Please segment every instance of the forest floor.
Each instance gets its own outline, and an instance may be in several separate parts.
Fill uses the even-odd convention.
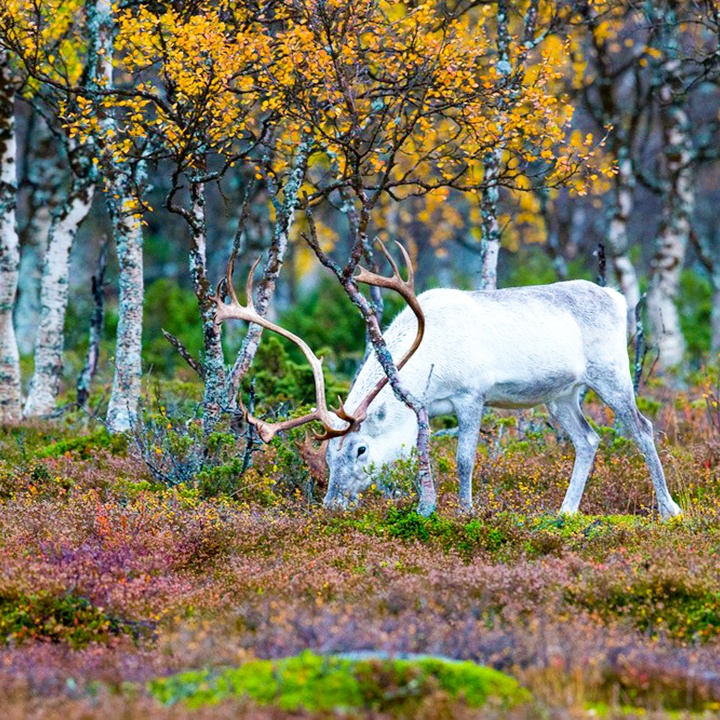
[[[453,438],[433,440],[433,463],[440,491],[438,513],[427,520],[413,513],[411,500],[390,501],[371,491],[356,510],[333,514],[306,500],[307,488],[287,482],[287,449],[271,447],[257,453],[253,467],[230,491],[208,492],[208,485],[167,487],[153,477],[130,443],[79,430],[77,418],[0,430],[0,703],[3,718],[180,717],[498,717],[539,718],[720,716],[720,411],[712,384],[677,395],[659,389],[643,408],[655,420],[660,452],[672,494],[685,511],[681,518],[662,522],[653,508],[653,491],[642,457],[612,423],[612,414],[589,399],[588,414],[605,431],[579,516],[557,517],[572,468],[572,448],[535,413],[520,422],[491,418],[477,455],[475,516],[457,513]],[[298,673],[306,679],[316,657],[367,658],[375,687],[369,693],[367,676],[353,706],[315,705],[301,700],[261,701],[228,685],[223,674],[258,660],[293,657],[307,650]],[[418,655],[469,661],[506,673],[528,691],[490,692],[486,704],[473,708],[467,691],[378,660]],[[257,665],[282,685],[279,665]],[[180,674],[171,685],[157,679]]]

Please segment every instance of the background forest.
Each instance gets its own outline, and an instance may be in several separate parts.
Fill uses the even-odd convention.
[[[622,289],[632,308],[646,292],[648,335],[659,369],[698,367],[720,349],[717,221],[718,164],[717,9],[714,3],[470,3],[406,6],[187,3],[172,5],[5,2],[2,19],[4,109],[3,222],[3,413],[9,419],[53,414],[61,384],[69,389],[85,357],[93,306],[106,299],[101,366],[106,373],[114,356],[115,380],[106,413],[111,428],[127,429],[138,399],[140,375],[152,367],[156,377],[172,374],[181,359],[160,332],[164,327],[207,366],[206,402],[232,408],[233,396],[255,353],[257,327],[245,342],[237,362],[232,329],[226,359],[211,323],[211,293],[234,246],[244,270],[267,249],[258,311],[286,316],[291,328],[312,332],[316,347],[334,347],[331,368],[364,345],[352,307],[333,294],[331,275],[314,259],[310,236],[338,258],[352,258],[355,243],[373,265],[373,238],[401,240],[411,250],[420,290],[437,285],[477,288],[511,285],[599,275],[599,246],[607,257],[606,280]],[[110,267],[93,294],[100,256]],[[16,347],[28,361],[22,381]],[[332,322],[306,322],[312,312]]]
[[[0,703],[16,716],[184,716],[193,706],[213,717],[354,712],[367,717],[583,716],[715,712],[720,704],[720,580],[717,573],[720,439],[720,218],[720,6],[716,0],[443,0],[415,1],[273,0],[0,0],[0,619]],[[457,516],[453,418],[434,420],[430,459],[441,497],[438,513],[423,519],[412,510],[416,468],[402,462],[385,477],[402,500],[370,493],[361,508],[330,515],[317,508],[324,482],[298,445],[295,429],[264,445],[243,416],[243,405],[265,419],[300,414],[316,401],[312,375],[297,347],[253,324],[214,322],[229,259],[234,261],[237,292],[255,272],[255,311],[303,337],[323,361],[330,398],[346,390],[366,351],[384,351],[379,333],[403,305],[392,293],[360,289],[353,276],[360,266],[388,273],[381,242],[397,257],[395,239],[409,251],[418,291],[440,286],[482,290],[584,277],[622,290],[638,322],[630,347],[641,410],[653,419],[670,488],[685,512],[682,519],[659,524],[643,460],[591,392],[584,409],[604,441],[578,518],[556,517],[572,464],[572,449],[541,408],[518,416],[487,412],[476,472],[477,516]],[[433,657],[407,667],[386,659],[400,653]],[[464,659],[480,665],[434,665]]]

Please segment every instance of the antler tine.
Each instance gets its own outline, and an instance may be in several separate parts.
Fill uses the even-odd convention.
[[[411,347],[397,365],[400,370],[415,352],[421,343],[424,332],[425,323],[424,314],[415,294],[414,280],[415,278],[411,260],[407,251],[401,243],[395,241],[401,251],[407,266],[408,280],[403,280],[396,264],[383,242],[378,241],[382,252],[388,260],[393,269],[393,277],[387,277],[372,272],[361,266],[358,266],[359,273],[353,277],[356,281],[392,289],[399,293],[406,301],[417,318],[418,326],[416,337]],[[376,396],[379,391],[374,391]]]
[[[356,281],[396,290],[408,299],[410,295],[414,295],[414,270],[409,255],[403,245],[397,241],[396,242],[402,254],[407,267],[408,279],[403,280],[396,262],[382,241],[378,240],[381,251],[391,266],[393,273],[391,277],[387,277],[370,271],[362,266],[358,265],[358,274],[354,276]],[[408,296],[404,295],[408,292]]]
[[[225,286],[224,290],[229,296],[232,303],[238,303],[232,280],[236,255],[235,249],[233,251],[228,260],[226,268]]]
[[[377,239],[381,251],[391,266],[393,270],[394,275],[399,277],[400,273],[396,263],[394,259],[388,250],[385,244],[378,238]],[[394,241],[401,247],[399,241]],[[403,250],[404,253],[404,247]]]
[[[408,275],[406,283],[414,289],[415,281],[415,272],[408,252],[404,246],[399,241],[395,241],[404,259]],[[386,247],[382,245],[386,257],[390,257]]]
[[[388,261],[393,270],[394,276],[398,277],[403,283],[413,288],[414,288],[415,274],[410,257],[405,247],[400,242],[396,240],[395,243],[399,249],[403,257],[408,275],[406,282],[402,280],[397,264],[384,243],[378,239],[378,243],[382,253]]]
[[[253,277],[262,257],[259,256],[252,266],[246,280],[246,305],[249,310],[254,311],[253,292]],[[237,302],[236,298],[233,299]]]
[[[340,396],[338,396],[338,407],[336,408],[332,407],[331,410],[339,417],[347,422],[352,422],[356,419],[345,411],[344,403]]]

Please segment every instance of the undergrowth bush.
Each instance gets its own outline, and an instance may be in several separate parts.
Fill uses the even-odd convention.
[[[128,449],[129,438],[123,434],[110,434],[105,427],[91,433],[59,440],[39,449],[34,452],[36,458],[43,458],[58,457],[64,455],[74,455],[82,459],[88,459],[94,456],[98,450],[105,450],[113,455],[124,456]]]
[[[592,582],[567,589],[568,601],[607,617],[626,618],[640,631],[653,637],[666,636],[685,642],[704,642],[720,634],[720,585],[710,586],[705,579],[695,577],[684,568],[651,569],[647,567],[631,574],[620,572],[605,573],[598,577],[593,577]]]
[[[82,648],[93,642],[106,643],[111,637],[123,634],[138,635],[138,626],[124,621],[101,607],[93,606],[87,599],[72,593],[57,595],[46,592],[23,594],[7,591],[0,591],[0,636],[4,641],[18,644],[32,640],[40,640],[56,642],[68,642],[73,649]]]

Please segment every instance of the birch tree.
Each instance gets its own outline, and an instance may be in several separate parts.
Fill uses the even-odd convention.
[[[91,35],[90,44],[97,43],[97,83],[104,92],[100,95],[91,93],[91,106],[99,121],[101,156],[104,178],[104,197],[113,228],[113,234],[119,265],[119,289],[118,322],[114,361],[115,370],[106,419],[107,428],[112,432],[130,431],[136,415],[141,393],[143,300],[144,293],[142,216],[140,203],[146,178],[145,167],[143,161],[131,162],[115,153],[113,144],[106,144],[109,139],[118,138],[120,134],[116,116],[118,111],[113,102],[115,88],[113,66],[116,25],[115,10],[110,0],[98,0],[88,8],[88,27]]]
[[[665,169],[663,188],[663,215],[656,237],[650,268],[647,303],[651,337],[658,349],[660,367],[664,369],[675,368],[682,363],[685,347],[677,305],[680,277],[689,240],[696,193],[695,179],[696,155],[688,112],[686,84],[680,49],[683,17],[679,13],[675,2],[669,1],[647,5],[647,19],[653,25],[656,54],[653,70],[658,83],[657,96],[661,106],[661,115]]]
[[[16,223],[17,171],[15,117],[15,103],[16,89],[8,53],[0,46],[0,422],[19,421],[21,412],[21,391],[19,357],[13,322],[13,310],[18,282],[19,252],[19,241]]]
[[[658,3],[640,2],[577,2],[574,8],[581,32],[570,35],[576,92],[597,126],[610,128],[606,151],[616,164],[617,172],[612,181],[604,239],[617,280],[632,310],[639,298],[639,280],[628,253],[633,241],[629,233],[639,186],[650,190],[662,200],[662,212],[657,223],[649,271],[647,303],[651,337],[659,352],[659,366],[665,370],[681,364],[685,346],[677,307],[680,277],[690,234],[695,201],[697,168],[707,154],[701,145],[713,145],[714,133],[691,118],[692,104],[706,104],[710,95],[703,91],[712,79],[716,64],[717,34],[712,23],[718,12],[714,3],[700,2],[678,3],[666,0]],[[658,152],[647,152],[655,144]]]
[[[89,212],[94,194],[94,183],[83,176],[75,176],[68,196],[53,213],[43,267],[40,296],[40,317],[35,342],[35,359],[34,370],[23,412],[26,417],[41,416],[51,414],[55,408],[62,371],[62,354],[64,343],[64,324],[68,301],[70,253],[78,228]]]
[[[641,154],[651,129],[652,86],[646,68],[649,60],[648,31],[643,16],[631,3],[577,2],[576,9],[579,24],[573,27],[575,32],[570,36],[574,93],[579,97],[598,130],[609,132],[604,152],[615,162],[617,171],[611,179],[604,244],[608,251],[612,272],[632,311],[641,298],[638,274],[628,253],[632,243],[629,228],[634,209],[636,190],[642,162]]]
[[[39,319],[34,341],[35,366],[24,408],[24,416],[40,416],[53,413],[61,379],[65,318],[68,300],[69,257],[79,226],[90,211],[96,175],[92,142],[80,142],[62,127],[63,112],[76,104],[77,85],[92,85],[95,80],[94,66],[97,60],[97,47],[85,40],[83,28],[87,19],[81,4],[61,5],[50,1],[28,5],[6,4],[0,8],[0,44],[11,48],[18,60],[18,70],[24,81],[24,98],[44,120],[37,140],[45,151],[34,162],[44,162],[45,169],[31,173],[33,204],[47,203],[47,207],[36,207],[28,225],[30,255],[38,244],[46,245],[39,288]],[[45,232],[47,226],[47,238],[33,237]],[[31,263],[26,263],[27,270],[32,270]],[[47,145],[55,147],[48,153]]]
[[[62,150],[57,136],[52,133],[46,120],[33,107],[28,123],[20,181],[21,191],[26,191],[27,215],[20,229],[21,254],[18,293],[14,316],[19,350],[22,356],[29,354],[33,351],[40,312],[40,290],[43,262],[46,250],[53,209],[67,179]]]
[[[133,78],[133,86],[124,89],[122,98],[114,99],[115,104],[124,114],[124,129],[120,135],[111,139],[121,158],[170,162],[174,170],[165,208],[185,220],[189,233],[189,272],[197,300],[203,331],[203,357],[200,366],[173,340],[194,368],[198,369],[205,384],[203,422],[206,433],[212,431],[223,409],[232,404],[228,396],[225,363],[219,328],[215,322],[214,290],[208,274],[208,231],[206,189],[209,184],[220,181],[230,167],[248,162],[254,151],[270,132],[267,114],[260,106],[254,75],[258,73],[257,57],[268,56],[267,40],[252,10],[241,4],[225,5],[213,2],[201,2],[189,7],[131,7],[119,14],[117,41],[121,70]]]
[[[521,95],[529,53],[538,41],[536,37],[536,25],[538,20],[539,0],[530,0],[520,19],[522,26],[522,41],[515,44],[511,29],[510,4],[505,0],[498,0],[495,16],[496,34],[496,70],[508,90],[498,113],[500,123],[505,122],[504,115],[511,115],[512,108]],[[497,286],[497,268],[501,239],[501,230],[498,215],[499,189],[503,174],[502,170],[505,145],[500,141],[483,156],[483,185],[480,192],[482,258],[478,290],[494,290]]]

